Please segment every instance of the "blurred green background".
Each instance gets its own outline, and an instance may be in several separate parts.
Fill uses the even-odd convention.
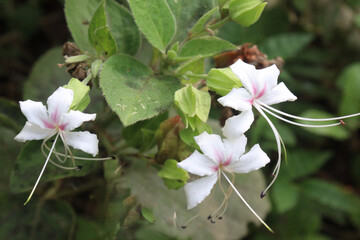
[[[112,231],[100,227],[97,223],[104,219],[89,220],[104,209],[97,207],[98,201],[108,201],[109,195],[100,200],[84,201],[81,194],[74,195],[70,193],[55,197],[56,201],[42,201],[23,209],[22,204],[28,193],[17,194],[14,186],[9,187],[10,174],[16,169],[15,161],[23,145],[12,140],[25,121],[17,106],[17,101],[33,96],[43,96],[44,100],[58,86],[66,83],[68,77],[64,69],[58,69],[56,63],[63,62],[60,46],[71,37],[66,25],[63,9],[63,1],[47,0],[0,0],[0,143],[1,164],[0,173],[0,239],[69,239],[102,239],[98,232]],[[318,117],[336,116],[360,112],[360,0],[268,0],[269,4],[257,23],[248,28],[243,28],[234,23],[227,24],[219,31],[220,36],[236,44],[253,43],[271,59],[280,56],[285,62],[280,78],[299,99],[295,102],[281,104],[278,108],[295,115]],[[271,208],[265,221],[276,231],[274,236],[264,228],[249,224],[243,239],[292,239],[326,240],[330,239],[353,240],[360,239],[360,118],[346,120],[346,126],[316,130],[299,128],[274,120],[287,147],[288,164],[283,164],[277,181],[267,197],[271,203]],[[122,217],[131,215],[134,219],[127,220],[128,228],[117,235],[117,239],[172,239],[163,234],[148,233],[136,224],[128,223],[140,221],[137,211],[137,206],[126,191],[119,191],[125,196],[116,196],[123,205],[119,212],[103,214],[108,222],[117,214]],[[273,134],[265,121],[259,117],[255,125],[247,135],[251,144],[261,142],[263,148],[273,158],[277,158]],[[89,195],[101,195],[104,190],[101,186],[105,180],[90,181],[95,176],[103,175],[98,169],[92,175],[63,182],[71,191],[78,182],[87,183],[82,191]],[[271,167],[262,171],[269,182]],[[9,122],[9,116],[15,120]]]

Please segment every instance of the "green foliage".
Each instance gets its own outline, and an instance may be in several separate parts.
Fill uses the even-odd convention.
[[[247,27],[255,23],[259,18],[264,9],[267,4],[268,3],[261,0],[231,0],[230,2],[229,9],[229,13],[232,20],[245,27]]]
[[[117,47],[114,38],[111,33],[108,26],[105,13],[105,7],[106,1],[102,0],[99,6],[94,13],[89,25],[88,32],[88,38],[90,43],[96,50],[100,56],[108,57],[112,55],[117,52]]]
[[[152,45],[164,53],[168,45],[173,38],[176,31],[176,25],[175,18],[169,6],[165,0],[144,1],[138,0],[129,0],[129,4],[135,19],[137,25],[141,31]]]
[[[174,15],[176,20],[177,30],[175,35],[174,40],[178,40],[180,41],[184,40],[187,36],[188,32],[191,28],[203,15],[205,13],[209,11],[216,6],[213,0],[195,0],[191,1],[185,0],[167,0],[168,3]]]
[[[357,62],[352,64],[343,70],[337,80],[338,84],[342,91],[342,96],[340,102],[340,109],[339,111],[341,115],[353,114],[354,113],[359,112],[360,108],[360,96],[357,90],[360,88],[360,63]],[[352,129],[355,129],[359,127],[359,121],[358,117],[353,119],[345,119],[346,124]]]
[[[73,0],[65,0],[65,15],[68,27],[76,43],[82,51],[87,51],[91,53],[95,53],[94,49],[88,40],[88,33],[89,25],[93,15],[97,8],[101,0],[87,0],[83,1]]]
[[[40,150],[41,148],[41,141],[32,141],[27,143],[20,153],[16,161],[10,177],[10,183],[9,187],[11,192],[15,193],[19,193],[31,190],[34,185],[43,166],[47,156],[43,156]],[[84,176],[95,170],[100,164],[96,162],[91,162],[85,161],[80,164],[82,167],[81,171],[71,170],[65,170],[54,166],[49,163],[41,179],[41,183],[75,176],[75,177]],[[69,158],[67,165],[71,167],[71,161]],[[78,156],[82,156],[76,151],[72,152]],[[60,153],[62,148],[61,149],[60,145],[57,149]],[[58,160],[53,156],[54,161]],[[61,165],[63,163],[56,162]]]
[[[186,128],[190,125],[193,130],[197,128],[198,123],[198,119],[203,122],[207,121],[210,110],[211,100],[210,96],[207,92],[201,91],[195,88],[191,85],[189,85],[175,92],[175,98],[174,100],[175,104],[183,116],[183,120]]]
[[[170,189],[178,189],[185,185],[186,184],[189,177],[188,173],[184,170],[182,168],[178,168],[177,165],[178,161],[171,159],[167,159],[162,167],[162,169],[158,172],[159,178],[160,176],[163,180],[166,186]]]
[[[277,56],[279,56],[286,60],[294,57],[315,38],[312,34],[306,33],[283,33],[285,34],[280,34],[266,39],[260,43],[259,48],[260,49],[267,54],[269,58],[274,58]]]
[[[217,7],[215,7],[202,16],[196,23],[189,32],[190,37],[191,37],[199,35],[205,31],[206,31],[206,25],[212,18],[215,13],[218,17],[219,12],[219,8]]]
[[[107,102],[112,109],[117,114],[124,125],[127,126],[135,123],[155,116],[168,109],[173,101],[173,94],[180,87],[177,79],[171,76],[156,76],[151,69],[134,58],[126,55],[115,55],[110,58],[104,63],[102,71],[100,75],[100,85]]]
[[[236,46],[227,41],[221,39],[216,37],[202,37],[204,38],[194,39],[189,41],[181,48],[179,53],[177,59],[181,60],[185,60],[190,58],[199,57],[209,57],[224,51],[231,50],[236,48]]]
[[[74,96],[73,100],[70,106],[70,109],[75,110],[82,111],[87,107],[90,102],[90,98],[88,94],[89,90],[90,92],[90,87],[81,83],[78,79],[74,78],[72,78],[67,85],[63,86],[66,88],[73,90]]]
[[[218,94],[222,96],[226,95],[227,94],[234,88],[238,88],[242,87],[242,85],[239,78],[232,72],[230,68],[214,68],[209,71],[207,81],[207,86]]]
[[[56,90],[60,86],[66,84],[67,80],[69,76],[63,68],[59,68],[56,64],[63,62],[63,58],[61,52],[61,48],[57,47],[49,50],[43,55],[39,59],[35,64],[32,69],[30,75],[24,85],[23,91],[24,99],[32,99],[37,101],[42,100],[46,100],[50,93]]]
[[[125,140],[126,140],[128,145],[137,148],[142,152],[151,149],[155,144],[155,133],[156,129],[158,129],[161,122],[167,119],[167,113],[164,113],[151,119],[138,122],[133,125],[127,127],[122,130],[122,135]]]

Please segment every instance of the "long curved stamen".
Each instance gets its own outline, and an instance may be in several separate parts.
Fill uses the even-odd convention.
[[[49,162],[56,166],[57,167],[67,170],[74,170],[77,168],[71,167],[65,167],[60,165],[55,162],[50,158],[49,157]],[[45,139],[42,144],[41,146],[41,150],[44,156],[47,157],[47,154],[45,153],[44,146],[49,152],[50,150],[50,148],[46,145],[46,141],[49,139]],[[55,151],[55,147],[54,146],[53,154],[55,154],[56,158],[61,162],[65,162],[66,158],[63,160],[62,161],[58,155],[59,154]],[[62,155],[64,155],[63,153]]]
[[[286,113],[270,106],[261,102],[258,103],[268,109],[278,113],[279,114],[295,119],[309,121],[331,121],[340,120],[348,118],[357,117],[355,116],[360,116],[360,113],[359,113],[348,115],[338,117],[330,118],[320,118],[318,119],[301,117]]]
[[[114,159],[114,157],[98,158],[93,158],[81,157],[73,156],[74,159],[81,160],[97,161],[102,161]],[[66,157],[66,155],[65,154],[53,151],[53,153],[59,156]],[[50,149],[48,145],[47,147],[46,143],[44,147],[48,150]]]
[[[283,121],[297,126],[313,128],[317,128],[330,127],[337,126],[342,124],[341,122],[332,124],[322,125],[315,125],[303,124],[295,122],[292,121],[284,118],[272,112],[264,107],[261,107],[261,104],[260,107],[260,108],[275,117]]]
[[[51,155],[56,143],[59,136],[59,133],[58,133],[55,138],[54,142],[51,148],[48,156],[41,171],[39,176],[30,194],[28,198],[24,204],[25,205],[29,202],[37,186],[46,167]]]
[[[74,168],[77,168],[77,166],[74,159],[73,155],[69,147],[66,143],[65,139],[61,131],[59,133],[64,145],[65,149],[67,149],[70,155],[70,157],[72,161]]]
[[[223,171],[222,173],[223,175],[233,189],[237,194],[239,197],[243,202],[249,209],[259,220],[267,229],[273,233],[275,232],[261,219],[258,215],[250,206],[245,200],[235,187],[231,181],[229,179]]]
[[[212,220],[212,216],[213,217],[219,218],[217,217],[220,216],[226,211],[228,200],[230,197],[232,192],[232,188],[230,186],[227,191],[226,193],[223,187],[222,188],[221,179],[221,172],[219,169],[218,173],[219,185],[224,195],[224,198],[222,202],[218,208],[211,214],[209,216],[209,221],[210,219],[212,223],[216,223]],[[222,209],[222,214],[217,215],[218,212],[221,211]],[[234,175],[233,177],[233,182],[234,180]]]
[[[273,180],[270,183],[265,190],[261,193],[261,197],[264,197],[269,188],[270,188],[275,181],[278,175],[281,163],[281,137],[277,130],[271,121],[267,116],[262,110],[262,109],[258,104],[254,103],[254,106],[265,119],[267,121],[271,128],[274,134],[276,140],[278,152],[278,158],[276,166],[273,172],[274,176]]]

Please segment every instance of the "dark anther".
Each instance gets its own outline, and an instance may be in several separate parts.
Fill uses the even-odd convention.
[[[275,174],[271,174],[272,177],[275,177]]]
[[[53,143],[54,141],[54,140],[53,138],[52,140],[49,141]]]
[[[266,192],[265,194],[262,190],[260,197],[263,198],[266,196]]]
[[[210,221],[213,225],[215,222],[215,221],[211,219]]]
[[[207,220],[210,220],[212,217],[210,214],[207,218]]]
[[[217,218],[220,220],[222,220],[224,218],[221,216]]]
[[[181,226],[182,229],[186,229],[188,227],[184,225]]]
[[[114,160],[117,159],[116,156],[112,156],[110,157]]]
[[[77,166],[76,169],[76,171],[80,171],[83,167],[81,166]]]
[[[342,125],[346,125],[344,121],[342,120],[340,120],[340,122]]]

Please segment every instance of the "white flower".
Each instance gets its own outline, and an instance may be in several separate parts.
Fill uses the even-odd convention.
[[[220,216],[224,213],[231,191],[230,187],[226,194],[221,182],[222,174],[229,183],[231,187],[239,196],[246,205],[265,226],[269,228],[251,208],[246,202],[234,186],[232,181],[230,181],[224,172],[230,173],[232,175],[235,173],[247,173],[258,169],[265,166],[270,160],[267,155],[263,152],[258,144],[254,145],[248,153],[244,154],[247,141],[247,138],[243,135],[235,139],[226,139],[222,140],[220,136],[204,132],[195,138],[196,143],[198,144],[203,154],[202,154],[195,150],[193,154],[176,165],[191,173],[203,177],[186,184],[184,188],[186,194],[188,209],[192,209],[204,200],[210,193],[216,182],[219,180],[219,185],[225,196],[223,203],[220,206],[217,211],[210,215],[210,219],[215,216],[218,212],[224,208]]]
[[[30,100],[20,101],[20,106],[22,113],[27,117],[27,121],[21,132],[15,137],[15,141],[24,142],[31,140],[39,140],[44,139],[43,145],[49,150],[49,153],[39,177],[28,199],[25,204],[29,201],[38,183],[49,160],[51,161],[50,157],[53,152],[56,154],[56,157],[63,156],[66,160],[68,153],[72,159],[77,158],[73,156],[68,146],[81,150],[94,156],[98,153],[98,140],[96,135],[92,134],[87,131],[83,132],[70,132],[80,126],[83,122],[93,120],[96,118],[96,114],[87,114],[77,111],[69,110],[71,104],[73,100],[73,91],[62,87],[60,87],[48,98],[47,102],[48,110],[41,102],[37,102]],[[59,135],[63,142],[65,147],[65,154],[57,153],[54,149]],[[54,142],[50,150],[45,143],[52,137],[56,135]],[[69,169],[76,169],[76,165],[75,167]],[[60,165],[53,163],[58,166]]]
[[[287,101],[294,101],[298,98],[291,93],[284,83],[278,83],[278,77],[280,73],[279,69],[274,65],[263,69],[257,70],[253,65],[245,63],[241,60],[239,60],[229,67],[235,73],[242,83],[243,87],[239,88],[235,88],[225,96],[218,99],[219,103],[242,112],[242,113],[227,120],[223,129],[223,134],[229,138],[234,138],[242,134],[249,129],[254,120],[254,116],[252,111],[252,107],[256,108],[260,114],[264,117],[270,126],[275,136],[278,150],[278,160],[275,168],[273,172],[274,178],[267,188],[261,193],[264,197],[266,192],[274,182],[279,172],[281,160],[281,149],[282,139],[276,128],[267,116],[265,112],[281,120],[294,125],[305,127],[330,127],[344,124],[341,119],[353,117],[359,115],[359,113],[335,118],[320,119],[304,118],[285,113],[269,106],[271,105]],[[340,120],[339,122],[325,125],[311,125],[298,123],[282,117],[280,115],[299,120],[314,121],[329,121]]]

